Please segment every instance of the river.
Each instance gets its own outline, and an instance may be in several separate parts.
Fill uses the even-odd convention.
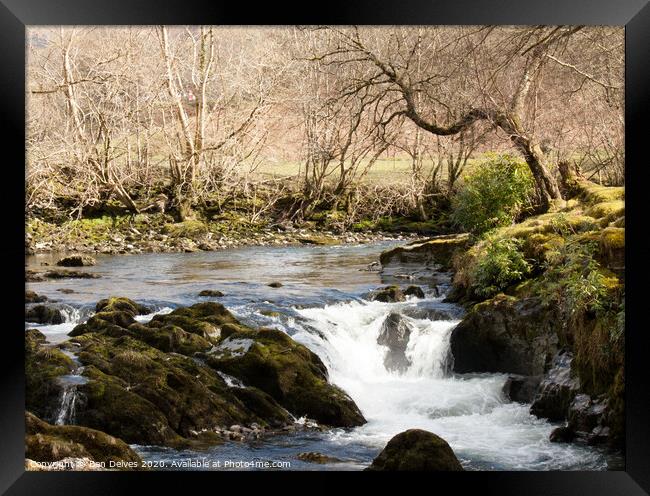
[[[202,289],[220,289],[226,296],[212,299],[222,303],[243,322],[256,326],[274,327],[283,330],[318,354],[328,368],[330,380],[350,393],[369,423],[351,430],[305,431],[272,436],[252,442],[231,442],[194,452],[151,446],[133,446],[145,460],[156,461],[158,468],[172,468],[172,462],[189,460],[230,461],[289,461],[291,470],[357,470],[366,468],[393,435],[410,428],[421,428],[434,432],[448,441],[466,470],[601,470],[616,468],[620,462],[594,447],[549,442],[548,437],[555,425],[528,414],[529,406],[507,401],[501,392],[506,374],[449,374],[449,334],[462,316],[462,309],[442,301],[444,294],[438,296],[425,286],[426,298],[397,303],[367,302],[362,297],[370,290],[392,281],[367,268],[392,242],[361,245],[240,248],[215,252],[97,256],[97,266],[88,269],[102,276],[98,279],[75,279],[30,283],[27,287],[58,302],[67,321],[60,325],[25,325],[40,329],[53,344],[66,340],[68,331],[91,316],[97,301],[108,296],[127,296],[160,312],[206,300],[197,296]],[[392,312],[401,313],[413,329],[406,352],[410,365],[403,373],[389,372],[384,366],[385,347],[376,343],[382,322]],[[314,464],[295,459],[297,453],[312,451],[340,459],[340,463]],[[27,258],[28,268],[41,268],[44,263],[54,264],[56,256],[38,255]],[[447,313],[446,320],[428,320],[433,310]],[[267,283],[282,282],[281,288],[270,288]],[[139,317],[143,322],[152,315]]]

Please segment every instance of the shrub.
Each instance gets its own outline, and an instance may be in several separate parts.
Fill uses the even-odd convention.
[[[478,256],[471,271],[471,276],[475,293],[480,296],[488,298],[503,290],[509,286],[521,280],[531,272],[531,266],[526,260],[520,249],[523,241],[513,238],[486,238],[484,248]]]
[[[616,309],[619,298],[616,293],[621,289],[617,277],[606,273],[594,257],[598,247],[596,242],[578,242],[573,240],[554,253],[548,264],[543,277],[540,294],[549,303],[555,303],[560,305],[571,314],[579,312],[590,311],[601,315]]]
[[[452,202],[452,216],[455,223],[467,230],[477,234],[483,233],[496,227],[511,224],[525,207],[531,205],[532,196],[534,192],[534,182],[528,166],[522,161],[509,155],[490,155],[487,160],[480,163],[475,170],[465,178],[464,183]]]

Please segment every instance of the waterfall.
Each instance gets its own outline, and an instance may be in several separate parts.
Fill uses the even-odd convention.
[[[472,468],[499,469],[555,469],[585,463],[601,466],[599,455],[573,445],[562,445],[548,441],[552,425],[531,415],[528,405],[513,403],[504,397],[502,390],[507,376],[503,374],[452,374],[451,369],[450,336],[462,313],[460,308],[442,302],[442,297],[395,303],[352,301],[318,308],[296,309],[297,317],[285,323],[285,330],[296,340],[318,354],[328,368],[330,380],[346,391],[355,401],[368,421],[364,426],[348,431],[340,430],[331,432],[330,441],[336,444],[362,444],[380,450],[393,435],[411,428],[421,428],[438,434],[450,444],[461,460],[471,460]],[[380,337],[384,323],[390,314],[397,314],[410,331],[405,348],[397,351],[403,354],[408,365],[400,370],[390,370],[386,365],[386,357],[391,351]]]
[[[77,388],[76,384],[67,384],[63,386],[59,410],[55,420],[55,425],[60,425],[73,424],[75,415],[78,396]]]

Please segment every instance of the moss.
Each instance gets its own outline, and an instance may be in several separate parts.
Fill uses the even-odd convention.
[[[151,309],[143,305],[141,305],[125,297],[111,297],[109,298],[100,300],[96,305],[95,312],[105,312],[120,311],[128,313],[134,317],[137,315],[143,315],[151,313]]]
[[[376,471],[463,471],[462,466],[451,448],[445,440],[434,434],[420,429],[410,429],[393,437],[382,451],[373,461],[371,465],[367,470]]]
[[[614,200],[612,201],[602,202],[595,204],[587,209],[587,215],[600,219],[604,218],[612,220],[616,219],[624,215],[625,211],[625,203],[621,200]]]
[[[228,343],[240,339],[253,340],[252,345],[244,353],[221,353],[219,348],[207,356],[206,361],[210,366],[241,379],[245,384],[254,386],[267,393],[296,416],[306,416],[326,425],[349,427],[364,424],[365,420],[353,401],[341,390],[327,382],[327,370],[321,360],[306,347],[296,342],[283,332],[275,330],[261,329],[253,333],[232,334],[224,344],[224,349]]]
[[[61,387],[58,381],[58,377],[69,373],[75,368],[74,362],[59,349],[46,344],[45,336],[37,330],[29,329],[25,333],[25,403],[27,408],[43,418],[52,418],[55,414],[59,404],[58,399],[61,391]]]
[[[163,228],[164,233],[173,237],[179,238],[184,237],[193,239],[201,237],[208,233],[209,230],[207,225],[203,222],[198,220],[187,220],[187,221],[171,224],[166,224]]]
[[[42,462],[55,462],[67,457],[81,458],[86,457],[96,462],[134,462],[140,465],[141,459],[128,445],[121,440],[99,431],[75,425],[53,426],[39,419],[27,411],[26,416],[26,438],[25,442],[26,458]]]
[[[595,204],[604,202],[623,201],[625,197],[624,187],[611,187],[603,186],[587,181],[580,181],[578,186],[579,196],[580,199],[590,204]]]

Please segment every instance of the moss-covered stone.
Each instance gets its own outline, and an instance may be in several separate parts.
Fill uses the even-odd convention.
[[[372,291],[369,295],[369,299],[373,301],[388,302],[396,302],[403,301],[406,299],[404,294],[399,286],[395,285],[391,285]]]
[[[40,304],[27,309],[25,313],[25,320],[28,322],[43,324],[60,324],[64,321],[63,316],[58,308],[52,307],[52,306]]]
[[[64,426],[54,426],[43,421],[30,412],[26,412],[26,435],[25,444],[26,458],[41,462],[55,462],[67,457],[82,458],[88,458],[96,462],[125,462],[140,465],[141,459],[128,445],[121,440],[97,430],[74,425]]]
[[[214,368],[236,377],[248,385],[254,386],[266,392],[297,417],[306,416],[326,425],[345,427],[361,425],[366,422],[363,416],[349,396],[339,388],[327,382],[327,369],[318,356],[302,345],[297,343],[286,334],[277,330],[262,329],[252,332],[233,334],[223,341],[205,357],[207,363]]]
[[[45,336],[37,330],[28,328],[25,332],[25,400],[26,408],[42,418],[49,419],[54,418],[57,412],[59,404],[59,397],[61,393],[61,386],[57,379],[61,376],[70,373],[75,367],[73,361],[58,348],[47,345]]]
[[[393,263],[420,263],[425,264],[434,263],[444,268],[450,268],[452,257],[456,251],[461,250],[469,245],[470,239],[469,234],[458,234],[460,235],[441,236],[435,237],[423,242],[416,242],[404,246],[400,246],[384,252],[380,256],[380,261],[383,267]]]
[[[445,440],[430,432],[418,429],[411,429],[394,436],[366,470],[373,471],[463,471],[462,466],[449,445]]]
[[[187,221],[171,224],[166,224],[163,228],[163,232],[168,235],[179,238],[183,237],[193,239],[201,237],[208,233],[208,228],[206,224],[198,220],[185,220]]]
[[[111,297],[109,298],[100,300],[96,305],[95,312],[105,312],[120,311],[128,313],[133,317],[137,315],[143,315],[151,313],[151,309],[143,305],[141,305],[125,297]]]

